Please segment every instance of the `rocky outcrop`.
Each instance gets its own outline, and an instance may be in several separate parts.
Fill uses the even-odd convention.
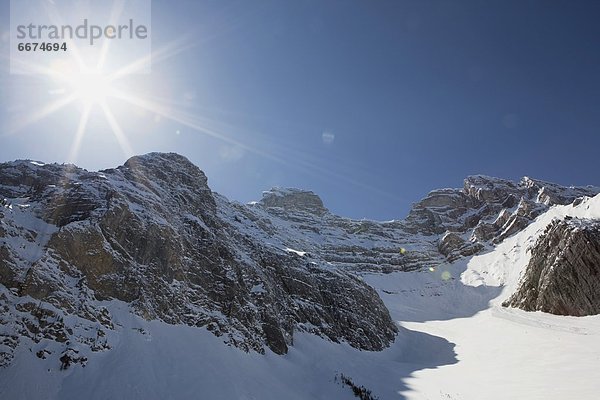
[[[581,316],[599,314],[600,310],[600,221],[570,218],[550,224],[531,250],[531,258],[522,278],[519,288],[503,305],[520,308],[527,311],[541,311],[561,315]]]
[[[147,319],[159,319],[171,324],[183,324],[206,328],[229,344],[248,351],[264,352],[266,347],[279,354],[286,353],[296,332],[309,332],[337,342],[344,341],[357,348],[380,351],[393,341],[397,329],[383,303],[373,289],[351,274],[330,266],[321,258],[303,257],[279,247],[273,247],[263,240],[266,232],[257,237],[232,224],[244,217],[241,213],[223,211],[230,203],[216,200],[202,171],[180,155],[155,153],[132,158],[119,168],[92,173],[70,166],[45,166],[24,162],[0,165],[0,196],[14,196],[12,208],[3,207],[2,234],[0,241],[0,284],[7,289],[2,301],[10,317],[4,323],[19,336],[57,341],[54,333],[45,333],[32,311],[53,310],[60,325],[51,331],[63,332],[61,338],[87,343],[90,339],[78,334],[63,316],[76,315],[80,324],[92,326],[103,317],[105,329],[111,323],[99,303],[106,300],[118,300],[129,303],[135,312]],[[317,195],[295,190],[273,200],[266,196],[264,207],[279,207],[313,215],[327,212]],[[30,309],[14,309],[17,299],[31,299],[41,306]],[[24,319],[34,321],[27,326],[18,322]]]
[[[600,192],[599,187],[565,187],[525,177],[518,183],[507,180],[480,175],[466,177],[462,189],[445,189],[432,191],[422,200],[414,205],[403,224],[405,230],[415,234],[436,235],[443,234],[447,231],[470,235],[470,241],[480,243],[491,242],[496,244],[524,228],[539,215],[548,210],[550,206],[570,204],[578,198],[585,196],[592,197]]]
[[[600,192],[600,188],[591,187],[577,188],[568,188],[528,178],[516,182],[479,175],[467,177],[462,188],[434,190],[414,205],[405,220],[382,222],[343,218],[332,214],[323,206],[320,198],[313,193],[295,189],[275,188],[263,194],[263,199],[248,206],[242,205],[231,207],[224,201],[228,216],[239,215],[232,223],[240,230],[249,229],[246,221],[251,220],[260,228],[252,231],[254,235],[263,237],[265,241],[307,252],[345,270],[389,272],[401,270],[405,271],[434,266],[478,253],[483,249],[498,243],[526,227],[539,215],[555,204],[568,204],[581,196],[592,196]]]
[[[319,196],[310,191],[292,188],[274,188],[270,190],[263,192],[263,197],[259,203],[266,208],[280,208],[289,212],[304,212],[318,215],[322,215],[328,212]]]
[[[479,252],[483,248],[482,244],[475,242],[470,242],[466,240],[459,235],[453,232],[446,232],[439,241],[438,248],[441,254],[443,254],[451,262],[462,257],[470,256]]]

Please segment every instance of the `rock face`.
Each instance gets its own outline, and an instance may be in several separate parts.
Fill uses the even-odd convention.
[[[382,350],[394,340],[397,329],[378,294],[360,279],[361,273],[403,271],[429,267],[474,254],[518,231],[553,204],[566,204],[581,196],[598,194],[599,188],[566,188],[526,178],[518,183],[482,176],[468,177],[463,188],[435,190],[415,205],[405,220],[384,222],[346,219],[330,213],[317,195],[309,191],[276,188],[264,193],[262,200],[247,205],[233,202],[211,191],[204,173],[181,155],[156,153],[131,158],[121,167],[92,173],[70,165],[45,165],[25,160],[0,165],[0,366],[10,363],[21,340],[48,340],[63,346],[58,354],[40,353],[40,358],[55,357],[66,364],[86,362],[75,347],[84,346],[95,351],[109,350],[115,325],[106,302],[123,302],[131,311],[147,319],[158,319],[167,323],[206,328],[228,344],[248,351],[286,353],[296,332],[308,332],[336,342],[345,342],[359,349]]]
[[[445,255],[448,259],[451,262],[461,257],[470,256],[479,252],[484,246],[480,243],[468,242],[459,235],[452,232],[446,232],[441,238],[438,245],[438,248],[441,254]]]
[[[561,315],[581,316],[599,314],[600,310],[600,221],[569,218],[561,221],[556,221],[549,225],[543,235],[539,238],[531,252],[531,258],[518,289],[503,305],[520,308],[527,311],[541,311]]]
[[[600,187],[565,187],[524,177],[518,184],[507,180],[478,175],[465,178],[463,189],[443,189],[430,192],[427,197],[414,205],[404,224],[406,230],[413,233],[422,233],[428,235],[442,234],[447,231],[469,234],[469,240],[476,242],[489,242],[498,243],[525,227],[534,219],[553,205],[566,205],[583,196],[593,196],[600,192]]]
[[[262,206],[268,209],[275,208],[281,208],[288,212],[295,212],[295,211],[311,213],[317,215],[322,215],[328,212],[319,196],[310,191],[292,188],[274,188],[270,190],[263,192],[263,197],[260,202]]]
[[[205,327],[227,343],[245,350],[264,352],[265,345],[278,354],[286,353],[296,331],[307,331],[333,341],[344,341],[360,349],[381,350],[393,341],[397,329],[376,292],[353,275],[328,265],[320,259],[313,259],[270,246],[262,240],[239,230],[228,221],[244,217],[223,212],[228,203],[221,197],[218,202],[207,185],[207,177],[185,158],[175,154],[151,154],[132,158],[119,168],[93,173],[70,166],[40,166],[26,161],[0,165],[0,193],[8,205],[2,208],[2,235],[0,243],[0,282],[3,288],[0,301],[5,313],[1,322],[14,332],[5,339],[17,342],[20,335],[36,341],[47,339],[88,344],[97,337],[79,336],[65,320],[65,315],[76,315],[80,320],[79,324],[92,326],[96,336],[113,325],[101,301],[118,300],[129,303],[135,312],[147,319],[159,319],[168,323]],[[267,199],[265,207],[279,205],[308,212],[326,212],[317,196],[304,193],[292,193],[293,200],[285,197],[281,203]],[[4,358],[9,360],[11,351],[6,350]]]

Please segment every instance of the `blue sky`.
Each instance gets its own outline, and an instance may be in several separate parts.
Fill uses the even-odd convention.
[[[159,98],[186,117],[187,124],[114,103],[114,113],[135,152],[174,151],[184,155],[206,172],[212,189],[241,202],[259,199],[262,191],[276,185],[315,190],[334,213],[358,218],[389,219],[404,217],[412,204],[434,188],[461,186],[464,176],[480,173],[517,180],[524,175],[568,185],[600,184],[597,162],[600,137],[600,2],[594,1],[236,1],[153,1],[152,37],[154,49],[181,37],[189,48],[152,65],[152,76],[129,77],[125,85],[153,98]],[[10,134],[0,133],[0,161],[28,158],[49,162],[67,162],[80,111],[75,105]],[[93,110],[77,159],[77,165],[93,170],[119,165],[127,159],[103,118]],[[47,93],[33,78],[8,75],[8,60],[1,58],[0,122],[6,128],[19,107],[35,109]],[[9,29],[9,1],[1,2],[2,35]],[[9,46],[4,39],[0,48],[5,55]]]

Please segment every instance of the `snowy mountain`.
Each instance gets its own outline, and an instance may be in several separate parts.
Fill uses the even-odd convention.
[[[435,330],[437,323],[484,319],[549,329],[572,348],[573,361],[584,368],[589,357],[599,357],[600,350],[583,353],[570,335],[582,333],[595,340],[600,332],[599,318],[576,319],[506,308],[502,305],[566,315],[600,314],[599,241],[600,187],[565,187],[524,177],[519,183],[483,176],[467,177],[462,188],[435,190],[415,204],[405,220],[382,222],[349,219],[332,214],[315,193],[298,189],[271,188],[257,203],[239,204],[209,190],[205,174],[183,157],[175,154],[154,153],[129,159],[122,167],[92,173],[74,166],[22,161],[0,164],[0,342],[0,397],[5,398],[159,398],[188,399],[203,393],[209,398],[351,398],[361,385],[374,398],[479,398],[452,380],[465,364],[448,340],[457,333],[464,340],[462,324],[449,333]],[[407,385],[413,374],[444,365],[454,367],[442,383],[434,378]],[[593,379],[577,387],[581,398],[600,388]],[[513,388],[513,397],[545,398],[543,387],[520,397],[521,384]],[[428,323],[424,330],[414,326]]]

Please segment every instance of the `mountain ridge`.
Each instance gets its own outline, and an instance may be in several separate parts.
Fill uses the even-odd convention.
[[[380,297],[360,279],[362,274],[431,269],[488,250],[528,225],[553,205],[569,204],[582,196],[594,196],[600,189],[591,187],[566,187],[525,178],[518,183],[479,175],[466,177],[462,188],[434,190],[415,204],[405,219],[382,222],[344,218],[331,213],[316,194],[307,190],[275,188],[264,192],[262,200],[244,205],[211,191],[206,174],[184,157],[174,153],[151,153],[131,158],[121,166],[92,173],[76,166],[24,161],[0,164],[0,197],[5,198],[0,213],[0,282],[4,288],[0,300],[8,316],[3,321],[7,346],[0,358],[8,366],[22,338],[38,342],[75,343],[97,352],[112,348],[105,333],[115,327],[105,302],[114,299],[128,303],[132,311],[145,319],[204,328],[236,348],[263,353],[266,347],[277,354],[286,354],[296,332],[305,332],[365,350],[382,350],[394,341],[398,331]],[[41,355],[84,363],[66,344],[61,351]]]

